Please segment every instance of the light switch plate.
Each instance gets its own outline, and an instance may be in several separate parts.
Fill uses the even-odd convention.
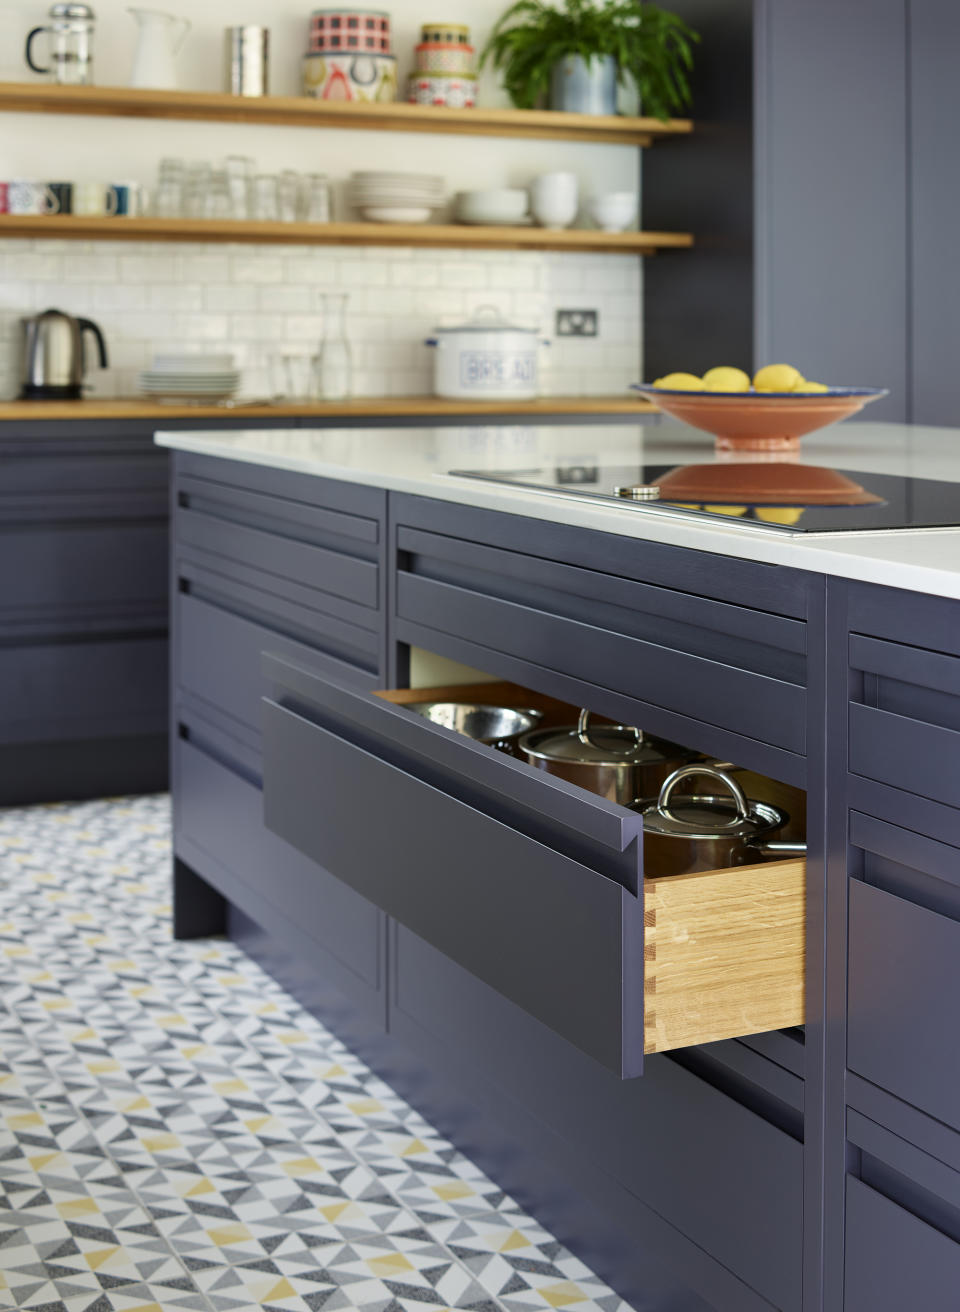
[[[594,309],[557,309],[556,314],[555,333],[557,337],[596,337],[598,333],[598,311]]]

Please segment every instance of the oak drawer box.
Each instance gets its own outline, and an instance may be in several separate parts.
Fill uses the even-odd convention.
[[[364,695],[286,660],[267,655],[264,665],[273,693],[264,706],[264,813],[266,825],[399,921],[589,1055],[625,1077],[641,1073],[644,1054],[803,1023],[805,863],[797,859],[718,872],[643,880],[641,816],[435,725],[388,702],[457,695],[458,689]],[[488,685],[490,698],[537,705],[536,694],[507,685]]]

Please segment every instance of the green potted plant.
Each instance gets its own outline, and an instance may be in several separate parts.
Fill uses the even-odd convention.
[[[498,20],[480,57],[481,68],[489,61],[503,73],[505,88],[516,106],[530,109],[548,100],[550,108],[605,114],[616,114],[616,85],[635,81],[644,113],[664,120],[689,108],[691,98],[688,75],[693,63],[692,47],[700,38],[678,15],[641,0],[569,0],[558,7],[541,0],[516,0]]]

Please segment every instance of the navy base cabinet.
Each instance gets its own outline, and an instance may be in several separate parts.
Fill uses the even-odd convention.
[[[6,566],[0,574],[0,677],[5,691],[0,703],[0,805],[165,789],[167,784],[168,624],[167,554],[168,455],[152,445],[149,434],[85,424],[65,427],[5,429],[0,438],[4,474],[0,498],[0,546]]]

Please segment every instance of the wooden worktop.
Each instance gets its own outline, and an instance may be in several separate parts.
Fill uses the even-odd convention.
[[[465,401],[426,396],[353,398],[341,401],[307,401],[300,403],[256,404],[228,406],[197,404],[160,404],[139,398],[129,399],[88,398],[77,401],[0,401],[0,421],[106,419],[128,419],[132,420],[235,419],[240,426],[245,419],[314,417],[318,419],[422,417],[426,419],[447,417],[521,415],[540,417],[563,415],[641,415],[655,411],[655,406],[626,392],[615,396],[543,397],[526,401]]]

